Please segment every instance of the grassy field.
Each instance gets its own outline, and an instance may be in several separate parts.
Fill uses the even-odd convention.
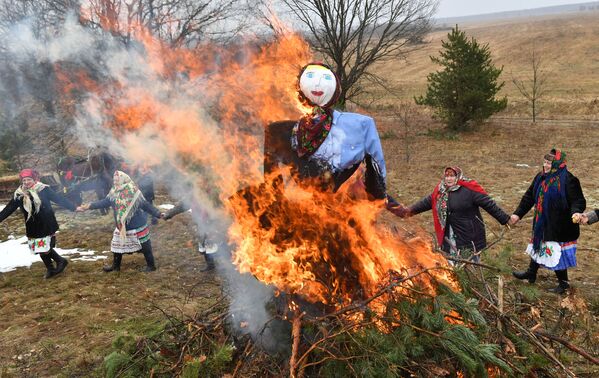
[[[166,319],[161,311],[179,314],[191,314],[213,302],[220,293],[221,279],[216,275],[198,272],[204,262],[193,249],[189,214],[185,214],[153,227],[153,243],[159,270],[149,274],[136,271],[145,264],[141,255],[125,256],[121,273],[105,274],[100,270],[104,262],[72,262],[63,275],[51,280],[43,280],[44,269],[41,263],[0,275],[0,377],[71,376],[102,376],[102,362],[117,335],[144,335],[160,327]],[[521,119],[510,121],[493,120],[477,131],[457,136],[443,133],[440,126],[419,109],[410,109],[411,129],[407,132],[386,105],[394,105],[424,91],[426,74],[435,68],[427,57],[438,50],[446,31],[433,33],[430,44],[408,56],[407,61],[380,66],[378,71],[401,89],[399,98],[386,97],[378,101],[373,115],[377,121],[387,159],[389,193],[407,205],[430,193],[439,180],[446,165],[459,165],[468,176],[480,182],[506,212],[513,211],[536,173],[540,170],[543,155],[553,146],[567,151],[570,170],[580,178],[589,209],[599,207],[599,166],[594,155],[599,142],[599,124],[591,122],[540,122],[535,125]],[[519,75],[526,72],[528,46],[535,40],[551,72],[550,89],[541,117],[596,120],[599,76],[599,25],[594,18],[545,18],[536,20],[465,26],[467,33],[490,45],[497,63],[504,66],[505,92],[511,103],[503,116],[524,116],[527,109],[511,84],[510,74]],[[569,296],[580,300],[575,308],[564,310],[564,298],[545,292],[557,283],[551,271],[541,271],[537,284],[533,286],[511,279],[511,268],[525,269],[528,260],[523,251],[530,233],[531,219],[529,214],[482,257],[483,261],[501,268],[510,295],[524,295],[532,306],[541,312],[538,322],[544,327],[552,325],[560,312],[567,312],[557,333],[597,355],[599,335],[597,324],[599,314],[599,225],[584,227],[579,242],[578,267],[569,271],[573,289]],[[58,216],[62,231],[57,240],[61,248],[86,248],[102,251],[108,250],[113,227],[112,218],[94,213],[74,214],[61,211]],[[581,376],[597,376],[599,369],[555,344],[555,352]],[[408,220],[393,220],[432,233],[432,215],[428,212]],[[17,214],[6,220],[7,228],[0,228],[0,240],[5,240],[9,232],[25,234],[21,215]],[[484,213],[489,241],[495,240],[502,227]],[[156,203],[171,202],[162,193]]]
[[[547,73],[546,94],[540,102],[540,118],[579,118],[596,120],[599,109],[599,71],[597,67],[599,60],[599,24],[594,16],[576,15],[578,16],[533,18],[525,20],[505,21],[480,25],[474,24],[460,25],[461,29],[470,37],[474,37],[482,44],[489,44],[495,64],[499,67],[503,66],[503,73],[499,80],[506,82],[501,94],[508,96],[509,105],[503,115],[516,116],[527,116],[530,108],[513,83],[512,78],[525,79],[532,76],[531,59],[530,52],[535,49],[542,62],[541,70]],[[433,32],[428,38],[427,43],[406,56],[405,60],[380,64],[375,71],[385,79],[386,84],[397,89],[397,97],[402,100],[411,100],[414,95],[423,94],[426,89],[426,76],[431,72],[438,70],[439,66],[432,63],[429,56],[437,56],[441,46],[441,41],[446,39],[449,30]],[[392,104],[397,100],[380,91],[374,90],[375,104],[380,107]]]

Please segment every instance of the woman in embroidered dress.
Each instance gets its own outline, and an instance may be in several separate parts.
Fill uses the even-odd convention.
[[[436,241],[442,250],[454,257],[479,261],[479,254],[486,246],[486,239],[485,226],[480,211],[481,207],[503,225],[508,224],[510,217],[490,197],[479,183],[465,177],[459,167],[447,167],[444,171],[444,177],[435,188],[432,193],[413,205],[394,212],[401,217],[406,217],[432,210],[436,237]]]
[[[566,154],[560,150],[552,149],[549,154],[545,154],[542,172],[537,174],[526,192],[523,196],[518,207],[511,217],[510,224],[516,224],[534,205],[531,242],[526,251],[531,257],[528,270],[519,272],[512,272],[517,279],[526,279],[531,283],[535,282],[539,266],[543,266],[555,272],[558,280],[558,286],[550,291],[560,294],[569,288],[567,269],[576,266],[576,258],[577,240],[579,236],[579,218],[575,215],[584,211],[586,207],[586,202],[578,179],[567,169]]]
[[[113,207],[117,226],[114,232],[111,247],[113,254],[113,265],[103,267],[105,272],[120,271],[122,257],[124,253],[142,252],[147,265],[143,271],[147,272],[156,271],[150,238],[149,228],[147,224],[147,217],[144,212],[157,217],[162,217],[160,211],[146,201],[138,187],[128,175],[121,171],[115,171],[113,178],[113,185],[107,197],[102,200],[78,207],[77,211]]]
[[[28,240],[28,244],[32,253],[39,254],[47,269],[45,278],[50,278],[62,272],[68,264],[68,260],[60,256],[54,249],[56,242],[55,234],[59,228],[51,203],[53,202],[72,211],[76,209],[75,205],[56,193],[49,186],[39,182],[39,175],[34,169],[23,169],[19,175],[21,184],[14,194],[12,199],[0,213],[0,223],[20,207],[25,219],[26,233]]]

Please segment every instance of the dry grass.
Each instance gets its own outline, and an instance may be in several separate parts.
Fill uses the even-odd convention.
[[[489,44],[494,62],[505,69],[500,79],[506,83],[502,93],[507,96],[509,104],[504,114],[526,116],[529,110],[525,100],[512,82],[513,76],[522,79],[532,76],[530,52],[534,45],[543,62],[542,70],[548,72],[547,93],[540,103],[540,117],[545,118],[576,118],[596,119],[599,108],[599,71],[597,67],[599,59],[599,24],[594,16],[578,15],[572,16],[532,18],[528,20],[505,21],[496,23],[479,25],[459,25],[469,37],[473,37],[483,44]],[[431,62],[429,56],[438,56],[442,40],[446,40],[449,30],[433,32],[428,39],[429,43],[408,54],[405,60],[386,62],[377,66],[375,72],[385,79],[387,84],[397,89],[401,100],[411,100],[414,95],[423,94],[426,89],[426,76],[431,72],[437,71],[439,67]],[[377,107],[396,101],[378,89],[373,89]]]
[[[150,274],[139,273],[135,269],[144,265],[142,255],[125,256],[121,274],[106,274],[101,271],[102,261],[92,263],[72,262],[61,277],[43,281],[43,264],[0,275],[0,376],[99,376],[101,363],[115,336],[124,333],[141,335],[156,327],[165,320],[158,308],[189,313],[206,306],[221,291],[218,277],[198,272],[204,261],[189,245],[192,238],[188,215],[182,215],[153,228],[153,242],[159,270]],[[398,100],[380,92],[375,113],[387,160],[389,192],[403,203],[411,203],[433,190],[445,165],[460,165],[467,175],[479,181],[506,211],[513,211],[540,166],[543,154],[554,145],[568,152],[570,170],[580,178],[590,208],[599,207],[599,168],[594,157],[599,141],[599,127],[592,123],[538,123],[493,121],[479,130],[456,138],[445,138],[439,132],[439,125],[420,115],[415,119],[410,164],[405,163],[405,144],[397,117],[384,112],[385,105],[396,105]],[[544,18],[523,22],[465,26],[468,34],[490,44],[497,63],[504,66],[505,91],[513,105],[506,111],[511,114],[526,114],[509,77],[510,72],[519,75],[527,71],[527,48],[535,39],[551,71],[551,88],[541,116],[597,118],[593,100],[599,96],[597,61],[599,57],[599,25],[594,18],[580,18]],[[569,272],[576,293],[585,298],[594,320],[588,331],[596,337],[599,312],[599,251],[584,249],[599,247],[598,226],[583,227],[578,255],[579,266]],[[428,57],[437,51],[446,32],[437,32],[431,36],[432,43],[409,55],[405,62],[389,63],[379,68],[379,73],[401,89],[401,96],[404,100],[424,91],[427,73],[434,69]],[[60,212],[61,231],[58,244],[64,248],[78,247],[99,250],[108,250],[112,229],[112,218],[89,213],[75,215]],[[500,242],[483,256],[483,261],[501,265],[510,292],[530,292],[528,285],[511,280],[508,268],[524,268],[528,260],[522,252],[529,236],[531,220],[529,215]],[[558,297],[544,291],[555,285],[555,279],[550,272],[542,271],[538,283],[540,300],[557,303]],[[432,233],[432,215],[427,213],[408,220],[392,220],[399,223],[406,222]],[[569,355],[569,362],[590,376],[598,370]],[[7,221],[11,230],[24,235],[20,214]],[[501,227],[488,216],[484,215],[492,241]],[[579,338],[587,325],[568,335],[571,341],[589,345]],[[8,235],[0,229],[0,239]]]
[[[203,265],[203,258],[191,248],[192,230],[186,226],[190,220],[188,214],[184,214],[153,227],[152,238],[158,270],[148,274],[136,271],[145,264],[142,254],[124,256],[121,273],[104,273],[101,268],[107,260],[94,262],[73,261],[62,275],[50,280],[43,280],[45,270],[42,263],[34,263],[30,269],[20,268],[13,272],[0,273],[0,325],[0,377],[45,376],[101,376],[100,366],[115,337],[122,334],[142,335],[158,327],[166,320],[159,309],[174,313],[192,314],[211,303],[220,293],[220,279],[216,275],[198,272]],[[113,225],[111,216],[101,216],[96,212],[76,214],[60,211],[61,234],[57,237],[60,248],[86,248],[102,251],[109,248]],[[21,214],[14,214],[7,221],[10,230],[24,235]],[[4,229],[0,239],[7,239]]]

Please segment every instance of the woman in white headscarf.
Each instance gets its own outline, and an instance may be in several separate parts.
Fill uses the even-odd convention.
[[[121,171],[115,171],[113,178],[113,185],[107,197],[102,200],[78,207],[78,211],[90,209],[99,209],[113,207],[117,226],[114,231],[111,246],[111,250],[113,254],[113,265],[103,267],[105,272],[120,271],[122,256],[125,253],[142,252],[148,265],[142,271],[149,272],[156,270],[150,238],[149,228],[147,224],[147,217],[144,212],[148,213],[158,218],[163,216],[159,210],[146,201],[138,187],[128,175]]]
[[[68,264],[68,260],[60,256],[54,249],[56,242],[55,234],[59,228],[51,202],[75,212],[75,205],[56,193],[47,185],[39,181],[39,175],[34,169],[23,169],[19,175],[21,184],[14,194],[12,199],[0,213],[0,223],[12,214],[17,208],[21,208],[25,219],[26,233],[28,240],[28,244],[32,253],[39,254],[47,269],[45,278],[50,278],[62,272]]]

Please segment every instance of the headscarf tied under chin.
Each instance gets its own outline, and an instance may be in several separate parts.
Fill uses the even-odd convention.
[[[338,77],[327,65],[317,62],[313,62],[304,66],[300,71],[297,82],[297,86],[298,98],[303,105],[312,107],[312,113],[303,115],[293,129],[294,148],[297,152],[299,157],[312,154],[319,148],[328,135],[332,126],[333,116],[333,111],[332,107],[339,99],[341,92],[340,82]],[[306,68],[312,65],[317,65],[322,66],[330,70],[336,78],[336,89],[330,101],[323,106],[318,106],[306,97],[300,88],[300,79]]]
[[[108,196],[115,204],[116,221],[120,231],[121,237],[124,238],[126,234],[126,224],[136,212],[143,198],[143,195],[132,179],[125,173],[121,171],[115,171],[113,178],[113,185],[108,195]]]
[[[533,189],[533,193],[535,196],[535,203],[533,217],[533,247],[534,251],[539,251],[543,239],[544,229],[548,221],[549,208],[552,207],[563,209],[568,206],[566,189],[567,181],[567,172],[566,153],[559,150],[553,149],[550,154],[544,156],[548,160],[552,160],[551,169],[547,174],[543,172],[535,178]]]
[[[28,177],[34,180],[33,187],[27,188],[22,184],[21,184],[14,193],[13,198],[16,200],[22,198],[23,207],[27,213],[27,222],[31,217],[33,213],[39,213],[41,206],[41,200],[39,196],[39,192],[49,185],[44,184],[39,181],[39,176],[38,172],[32,169],[23,169],[19,174],[20,181]]]
[[[432,194],[432,208],[435,231],[439,248],[443,245],[447,219],[449,193],[457,190],[462,186],[475,192],[487,194],[483,187],[474,180],[472,180],[464,176],[462,170],[456,166],[454,167],[446,167],[444,173],[449,169],[454,171],[456,174],[456,184],[450,187],[445,184],[445,179],[444,177],[435,188]]]

